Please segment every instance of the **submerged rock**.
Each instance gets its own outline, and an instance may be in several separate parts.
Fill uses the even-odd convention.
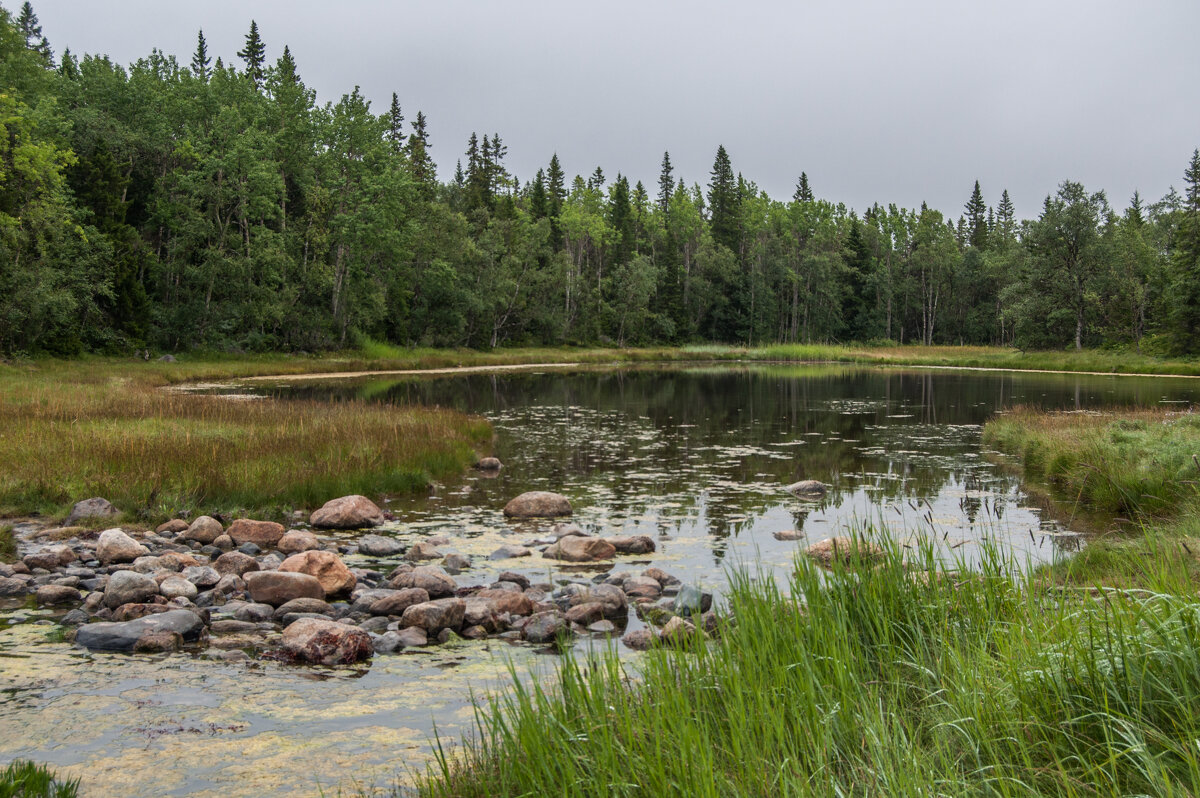
[[[555,493],[543,491],[533,491],[524,493],[512,499],[503,509],[504,516],[518,518],[550,518],[572,515],[572,510],[569,500],[564,496]]]
[[[644,554],[654,552],[657,544],[649,537],[642,534],[637,536],[624,536],[605,538],[620,554]]]
[[[789,485],[786,489],[794,495],[809,498],[817,498],[825,496],[827,491],[827,486],[819,481],[818,480],[802,480]]]
[[[176,633],[185,643],[200,641],[206,630],[200,617],[189,610],[179,609],[151,615],[124,622],[106,622],[86,624],[79,628],[75,639],[78,644],[93,650],[133,651],[140,640],[162,633]]]
[[[282,642],[284,649],[297,659],[315,664],[330,665],[350,664],[370,658],[374,652],[370,635],[362,629],[328,620],[313,618],[301,618],[283,630]]]
[[[796,541],[805,539],[806,535],[802,532],[797,530],[782,530],[773,533],[773,537],[777,540],[782,541]]]
[[[495,457],[490,456],[481,458],[474,465],[475,469],[484,472],[499,472],[503,467],[502,461]]]
[[[384,523],[385,519],[382,511],[372,500],[360,495],[350,495],[331,500],[312,513],[309,522],[313,527],[331,529],[356,529],[379,526]]]

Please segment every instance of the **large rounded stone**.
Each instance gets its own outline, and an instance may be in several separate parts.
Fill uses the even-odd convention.
[[[533,491],[524,493],[514,498],[505,506],[503,511],[505,516],[517,518],[533,518],[537,517],[548,518],[572,515],[572,510],[569,500],[564,496],[555,493],[543,491]]]
[[[322,550],[310,550],[290,556],[279,565],[279,570],[285,572],[295,572],[307,574],[317,578],[326,594],[331,596],[351,592],[356,585],[357,581],[355,576],[336,554]]]
[[[307,531],[293,529],[286,532],[278,542],[276,547],[285,554],[294,554],[320,548],[320,542],[316,535]]]
[[[522,637],[529,642],[541,644],[553,642],[559,634],[569,630],[568,624],[563,614],[557,611],[546,611],[532,615],[522,629]]]
[[[163,580],[159,585],[159,590],[161,594],[169,599],[182,597],[190,600],[195,599],[198,594],[198,589],[194,584],[181,576],[170,576]]]
[[[283,648],[297,659],[315,664],[330,665],[350,664],[370,658],[374,651],[371,639],[368,633],[356,627],[323,619],[303,618],[294,622],[284,629],[282,639]]]
[[[188,522],[182,519],[176,518],[167,521],[157,526],[155,530],[156,534],[164,536],[173,536],[185,532],[189,527]]]
[[[245,574],[244,578],[248,592],[254,601],[277,607],[297,598],[308,598],[325,599],[325,592],[317,578],[304,573],[277,571],[253,571]]]
[[[275,610],[273,616],[278,622],[291,613],[305,613],[331,616],[335,613],[333,607],[322,599],[304,597],[290,600]]]
[[[473,598],[486,600],[495,612],[521,616],[529,615],[534,609],[532,600],[521,591],[487,588],[473,593]]]
[[[644,554],[656,551],[656,544],[649,536],[641,535],[636,536],[624,536],[605,538],[614,548],[618,552],[624,554]]]
[[[380,557],[388,557],[397,555],[404,550],[404,545],[396,539],[379,535],[370,534],[360,537],[357,541],[359,553],[367,556]]]
[[[825,539],[811,545],[806,551],[807,555],[822,565],[828,567],[836,561],[848,564],[857,559],[863,561],[872,561],[880,559],[884,552],[880,547],[870,542],[846,536],[839,536]]]
[[[787,486],[786,490],[794,495],[805,498],[819,498],[825,496],[827,491],[827,486],[819,481],[815,480],[802,480]]]
[[[587,603],[594,602],[600,603],[604,609],[604,617],[608,618],[621,617],[628,613],[628,602],[625,593],[619,588],[613,585],[605,584],[598,584],[589,587],[573,595],[569,602],[569,606],[576,606]]]
[[[396,591],[374,601],[370,606],[369,610],[372,615],[379,616],[402,615],[409,607],[431,601],[428,592],[420,588],[409,588]]]
[[[139,640],[157,633],[177,633],[184,642],[196,642],[206,633],[201,617],[189,610],[180,609],[150,615],[134,620],[123,622],[110,622],[86,624],[79,628],[75,639],[77,643],[90,649],[124,651],[133,651]]]
[[[104,605],[112,610],[124,604],[145,602],[159,594],[159,586],[152,577],[132,571],[122,570],[111,574],[105,587],[104,594]]]
[[[243,576],[247,573],[260,570],[258,562],[251,556],[239,551],[231,551],[221,555],[213,562],[213,567],[220,575],[230,575]]]
[[[310,524],[317,528],[340,529],[356,529],[381,525],[385,520],[382,512],[378,506],[368,498],[358,495],[352,495],[331,500],[311,514]]]
[[[109,502],[105,499],[100,497],[94,497],[76,503],[64,522],[64,526],[73,526],[85,519],[98,518],[109,518],[119,516],[119,511]]]
[[[543,557],[570,562],[592,562],[612,559],[616,553],[616,548],[608,541],[602,538],[592,537],[567,536],[562,538],[544,551]]]
[[[181,537],[186,540],[194,540],[205,545],[211,544],[225,532],[220,522],[209,516],[205,515],[197,518],[189,525]]]
[[[82,601],[82,595],[78,589],[62,585],[44,585],[37,588],[36,595],[36,600],[39,606],[51,606],[78,603]]]
[[[407,572],[399,574],[390,581],[389,586],[395,589],[418,588],[425,590],[432,599],[454,595],[457,589],[457,582],[439,566],[431,566],[419,566]]]
[[[51,545],[43,548],[37,552],[24,556],[23,561],[29,569],[40,568],[52,571],[61,566],[65,566],[77,559],[75,552],[67,545]]]
[[[119,528],[114,528],[102,532],[99,536],[96,549],[97,557],[102,564],[106,564],[131,562],[142,556],[149,555],[149,549],[136,541]]]
[[[403,613],[400,623],[402,628],[413,627],[420,627],[428,633],[435,633],[443,629],[457,630],[462,627],[466,608],[465,601],[457,598],[445,598],[409,606]]]
[[[240,546],[246,543],[253,543],[263,549],[274,547],[284,535],[285,529],[280,523],[266,521],[258,521],[247,519],[236,519],[225,532],[236,545]]]

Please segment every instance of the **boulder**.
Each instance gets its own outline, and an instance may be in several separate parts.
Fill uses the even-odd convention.
[[[393,538],[372,534],[368,534],[359,538],[357,542],[359,553],[369,556],[378,557],[390,557],[400,554],[404,549],[404,545]]]
[[[451,574],[456,574],[471,567],[471,561],[469,557],[456,553],[452,553],[444,557],[441,564],[446,571]]]
[[[189,610],[179,609],[150,615],[130,621],[93,623],[80,626],[75,637],[76,643],[93,650],[133,651],[139,640],[160,633],[174,633],[179,635],[181,640],[188,643],[200,640],[206,631],[201,617]]]
[[[649,536],[639,535],[637,536],[624,536],[612,537],[603,539],[611,544],[618,553],[625,554],[646,554],[656,551],[656,544]]]
[[[565,614],[566,618],[569,622],[587,626],[603,619],[605,612],[605,606],[599,602],[586,602],[569,608]]]
[[[533,601],[523,593],[519,591],[487,588],[473,593],[473,598],[487,601],[496,613],[506,613],[517,616],[523,616],[531,614],[534,609]]]
[[[220,583],[222,576],[216,569],[210,566],[192,566],[183,568],[181,576],[185,579],[190,582],[198,588],[205,589],[214,587]]]
[[[64,526],[73,526],[86,519],[97,518],[109,518],[119,516],[119,512],[112,504],[102,497],[94,497],[76,503],[64,522]]]
[[[159,583],[159,590],[160,594],[169,599],[180,597],[188,599],[189,601],[196,598],[199,592],[196,585],[181,576],[170,576]]]
[[[292,554],[319,549],[321,544],[316,535],[308,531],[292,529],[288,531],[281,537],[276,546],[280,551],[286,554]]]
[[[325,599],[325,592],[317,578],[306,573],[278,571],[253,571],[245,574],[244,578],[248,592],[254,601],[277,607],[297,598],[308,598]]]
[[[698,615],[707,612],[711,609],[713,597],[711,593],[703,590],[696,586],[688,584],[681,587],[673,602],[672,608],[674,612],[680,615]]]
[[[555,493],[543,491],[533,491],[524,493],[512,499],[503,509],[504,516],[516,518],[550,518],[572,515],[572,510],[569,500],[564,496]]]
[[[380,526],[385,520],[382,511],[375,503],[363,496],[352,495],[331,500],[312,513],[309,522],[313,527],[331,529],[356,529]]]
[[[247,543],[252,543],[261,548],[267,548],[274,547],[284,535],[285,529],[280,523],[266,521],[258,521],[247,519],[236,519],[225,532],[233,541],[236,545],[241,546]]]
[[[493,551],[489,556],[489,560],[495,561],[499,560],[524,557],[531,555],[531,550],[526,547],[518,545],[504,545]]]
[[[786,542],[802,540],[806,537],[804,533],[800,531],[792,529],[793,530],[783,530],[773,533],[773,537],[777,540]]]
[[[575,606],[590,602],[599,602],[604,608],[604,617],[608,618],[621,617],[628,613],[628,604],[626,595],[621,589],[613,585],[599,584],[588,587],[572,596],[569,601],[569,606]]]
[[[260,570],[260,566],[254,557],[238,551],[231,551],[221,555],[213,562],[213,567],[220,575],[232,575],[243,577],[248,573]]]
[[[409,588],[393,592],[372,602],[369,609],[370,614],[377,616],[401,616],[410,607],[415,605],[430,602],[430,597],[428,592],[420,588]]]
[[[621,640],[624,645],[633,650],[642,651],[648,650],[656,644],[658,639],[656,633],[650,629],[643,628],[628,632]]]
[[[593,562],[611,559],[615,556],[616,550],[613,544],[602,538],[592,537],[566,536],[550,546],[543,552],[543,557],[570,562]]]
[[[863,561],[872,561],[880,559],[884,553],[880,547],[870,542],[847,536],[838,536],[825,539],[813,544],[806,549],[806,554],[823,566],[830,567],[836,560],[846,564],[853,562],[856,558]]]
[[[569,626],[565,617],[560,611],[546,611],[533,614],[522,628],[522,637],[529,642],[540,644],[553,642],[559,634],[569,630]]]
[[[149,549],[136,541],[119,528],[104,530],[100,535],[97,542],[96,553],[97,557],[102,564],[124,563],[134,561],[139,557],[149,555]]]
[[[75,552],[67,545],[56,545],[46,547],[37,552],[25,556],[22,561],[29,569],[40,568],[52,571],[61,566],[65,566],[76,559]]]
[[[316,578],[327,595],[347,594],[353,590],[357,583],[356,577],[342,561],[338,555],[325,550],[311,550],[290,556],[279,565],[279,572],[293,572],[307,574]]]
[[[36,589],[36,601],[39,606],[52,606],[68,604],[75,604],[81,602],[83,597],[80,591],[76,588],[62,585],[42,585]]]
[[[643,576],[627,578],[622,585],[622,590],[628,597],[637,599],[642,598],[654,599],[661,595],[662,590],[660,584],[655,580],[651,578]]]
[[[465,614],[466,604],[461,598],[444,598],[410,606],[403,613],[400,622],[401,628],[419,627],[428,633],[434,633],[444,629],[458,630],[462,626]]]
[[[498,458],[489,456],[481,458],[476,462],[474,467],[479,471],[488,472],[499,472],[503,466],[502,462]]]
[[[330,616],[334,615],[334,608],[324,600],[310,597],[302,597],[288,601],[275,610],[273,616],[276,621],[281,620],[288,615],[294,613],[303,613]]]
[[[110,575],[104,591],[104,605],[110,609],[115,609],[124,604],[145,602],[159,594],[159,586],[152,577],[132,571],[122,570]]]
[[[684,643],[695,637],[698,633],[694,624],[678,616],[674,616],[661,629],[660,638],[663,642],[678,644]]]
[[[215,540],[223,534],[224,530],[220,522],[210,516],[202,515],[195,519],[180,536],[183,540],[193,540],[204,545],[213,544]]]
[[[370,636],[365,630],[325,619],[303,618],[292,623],[283,630],[282,641],[284,649],[298,660],[323,665],[337,665],[350,664],[370,658],[374,652]]]
[[[23,580],[12,577],[0,577],[0,597],[23,597],[28,593],[27,583]]]
[[[819,498],[825,496],[827,491],[827,486],[819,481],[818,480],[801,480],[786,487],[787,491],[797,496],[805,498]]]
[[[414,568],[410,571],[398,574],[390,581],[389,586],[395,589],[418,588],[425,590],[431,598],[440,598],[454,595],[457,589],[457,584],[453,578],[438,566],[427,565]]]
[[[174,536],[186,531],[189,527],[188,522],[182,519],[175,518],[167,521],[157,526],[155,530],[156,534],[164,536]]]
[[[418,541],[410,546],[403,559],[413,562],[424,560],[429,560],[442,558],[444,554],[427,541]]]

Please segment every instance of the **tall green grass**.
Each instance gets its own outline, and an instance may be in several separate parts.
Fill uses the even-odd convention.
[[[444,752],[418,788],[425,796],[627,796],[1194,795],[1200,783],[1200,607],[1193,596],[1173,597],[1174,583],[1159,584],[1160,592],[1106,592],[1103,598],[1032,590],[1014,568],[993,554],[976,574],[941,571],[926,546],[914,568],[893,545],[878,568],[855,562],[828,575],[801,561],[785,592],[770,579],[736,576],[728,598],[727,617],[716,640],[657,650],[630,667],[610,653],[564,662],[555,680],[514,680],[514,689],[478,709],[478,733],[460,749]]]
[[[79,780],[60,780],[47,768],[28,761],[18,760],[7,765],[0,773],[0,798],[74,798],[78,795]]]

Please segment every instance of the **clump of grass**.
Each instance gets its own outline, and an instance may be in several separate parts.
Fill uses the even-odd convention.
[[[476,736],[456,752],[443,752],[418,789],[425,796],[1056,795],[1192,794],[1200,776],[1200,607],[1192,596],[1111,592],[1101,602],[1082,595],[1050,596],[1025,584],[1012,568],[994,555],[971,577],[938,570],[928,546],[922,551],[919,574],[892,545],[879,567],[837,566],[830,576],[801,561],[785,593],[769,579],[734,578],[729,603],[730,616],[716,641],[651,652],[634,666],[624,666],[614,653],[565,662],[553,682],[515,680],[512,690],[478,709]]]
[[[462,471],[490,443],[491,431],[487,421],[447,410],[356,402],[279,401],[267,399],[236,399],[165,392],[118,369],[91,370],[83,366],[77,374],[61,369],[8,374],[0,379],[0,458],[7,464],[0,474],[0,514],[60,513],[73,501],[95,495],[105,496],[127,515],[159,518],[186,509],[271,513],[295,507],[312,507],[341,494],[358,493],[375,496],[424,489],[431,478],[443,478]]]
[[[63,781],[58,779],[52,771],[45,767],[28,761],[16,760],[0,771],[0,798],[76,798],[80,782],[76,779]]]
[[[16,542],[12,525],[0,524],[0,562],[9,563],[15,560],[17,552]]]

